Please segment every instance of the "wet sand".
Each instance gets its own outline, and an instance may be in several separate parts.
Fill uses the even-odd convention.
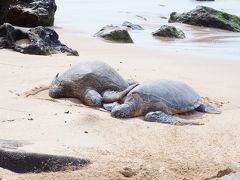
[[[130,179],[202,179],[216,176],[219,171],[229,168],[233,171],[240,171],[240,138],[239,134],[240,130],[240,98],[239,94],[240,88],[239,80],[240,74],[240,62],[230,58],[221,57],[215,58],[196,55],[179,55],[179,53],[170,53],[160,50],[138,47],[130,45],[106,43],[98,39],[73,34],[63,29],[57,29],[62,41],[73,48],[79,51],[80,57],[70,57],[58,54],[49,57],[25,55],[7,50],[1,50],[0,67],[1,86],[0,93],[0,121],[1,139],[10,140],[22,140],[30,143],[20,148],[26,151],[75,156],[90,159],[92,164],[77,171],[57,173],[25,174],[16,174],[6,170],[0,169],[0,176],[4,179],[111,179],[128,179],[124,176],[131,176]],[[195,113],[185,116],[206,124],[201,126],[175,126],[157,123],[144,122],[142,117],[122,120],[112,118],[109,113],[102,110],[86,107],[76,100],[70,99],[51,100],[48,96],[46,90],[26,97],[26,93],[37,87],[43,87],[49,85],[55,75],[63,72],[70,66],[84,60],[100,60],[106,62],[115,68],[125,79],[132,78],[141,81],[152,79],[167,79],[180,80],[187,83],[199,92],[201,96],[211,101],[222,109],[222,114],[215,115]]]
[[[133,23],[141,25],[144,29],[143,31],[129,31],[130,34],[134,42],[134,46],[151,49],[162,50],[172,53],[187,54],[204,55],[208,57],[220,57],[240,59],[240,33],[236,33],[212,28],[206,28],[198,27],[175,23],[169,23],[183,30],[186,35],[186,39],[169,40],[169,39],[160,40],[152,36],[151,33],[157,30],[162,25],[167,24],[170,16],[170,13],[175,11],[181,13],[189,11],[200,5],[208,6],[220,10],[240,16],[240,0],[221,0],[211,1],[181,0],[181,2],[165,0],[157,0],[145,1],[131,0],[131,2],[124,0],[118,2],[111,0],[87,0],[72,0],[68,1],[62,0],[58,0],[58,10],[56,14],[56,26],[64,27],[67,28],[77,35],[91,37],[104,26],[108,24],[120,25],[125,21],[129,21]]]

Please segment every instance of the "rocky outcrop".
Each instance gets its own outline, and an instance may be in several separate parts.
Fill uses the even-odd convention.
[[[130,36],[127,30],[124,29],[118,26],[108,25],[104,27],[101,30],[95,34],[95,36],[103,38],[106,40],[115,42],[126,43],[133,43],[133,41]]]
[[[34,153],[26,152],[15,150],[5,150],[0,148],[0,167],[6,169],[10,170],[17,173],[34,173],[49,172],[53,172],[69,170],[77,170],[86,165],[90,164],[90,161],[86,159],[77,158],[77,157],[66,156],[62,156],[47,154]]]
[[[61,52],[61,53],[65,53],[68,55],[78,56],[78,52],[69,48],[58,40],[58,35],[54,30],[40,26],[35,28],[25,29],[15,27],[10,24],[6,23],[0,26],[0,49],[5,48],[9,49],[26,54],[43,55],[48,55]]]
[[[10,0],[1,0],[0,3],[0,25],[4,23],[5,22],[9,7]]]
[[[160,27],[161,28],[151,34],[154,36],[162,37],[177,38],[181,39],[185,38],[185,35],[183,31],[178,29],[173,26],[164,25]]]
[[[52,26],[54,23],[54,18],[55,12],[57,7],[55,3],[55,0],[11,0],[11,2],[8,13],[6,21],[14,25],[20,26],[23,27],[28,27],[47,26]]]
[[[177,22],[184,23],[192,25],[208,27],[219,28],[227,30],[236,32],[240,32],[240,17],[216,10],[212,8],[204,6],[198,6],[197,8],[189,12],[181,14],[179,14],[175,12],[171,13],[170,17],[169,22]]]
[[[140,25],[131,23],[131,22],[126,21],[124,22],[123,22],[122,26],[126,27],[133,30],[142,30],[145,29],[141,26]]]

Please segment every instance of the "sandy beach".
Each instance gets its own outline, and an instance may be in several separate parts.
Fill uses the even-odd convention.
[[[78,51],[80,57],[68,56],[61,54],[46,56],[27,55],[4,49],[0,49],[0,80],[1,84],[0,95],[0,140],[14,140],[24,143],[20,150],[32,152],[72,156],[89,159],[92,163],[78,170],[52,173],[19,174],[0,168],[0,180],[35,180],[60,179],[64,180],[127,179],[195,180],[206,179],[217,179],[232,172],[240,172],[240,73],[240,33],[210,28],[197,27],[175,23],[174,25],[182,29],[186,34],[187,38],[183,40],[164,41],[152,37],[151,33],[166,22],[171,11],[183,12],[201,4],[220,9],[239,16],[240,4],[236,0],[209,2],[202,2],[183,0],[181,5],[177,6],[173,1],[161,0],[154,0],[150,2],[127,1],[115,2],[110,0],[94,1],[81,1],[74,0],[68,1],[56,0],[58,7],[54,29],[59,35],[61,42]],[[180,116],[205,124],[200,126],[177,126],[166,124],[146,122],[140,117],[123,120],[111,117],[110,113],[102,109],[91,108],[84,105],[77,99],[53,99],[49,97],[47,88],[57,73],[61,74],[74,65],[83,61],[94,61],[96,60],[105,62],[114,68],[126,79],[134,79],[140,83],[149,80],[166,79],[183,81],[195,89],[205,101],[222,110],[221,114],[207,114],[194,111]],[[144,31],[129,31],[135,44],[128,44],[110,43],[92,36],[103,26],[111,23],[119,25],[126,20],[139,24],[144,27]]]
[[[229,168],[233,171],[240,171],[240,138],[239,134],[240,130],[239,120],[240,116],[239,75],[240,62],[229,58],[212,58],[190,55],[182,55],[151,49],[146,49],[129,45],[106,43],[99,39],[77,36],[63,29],[57,29],[62,41],[79,51],[80,57],[68,57],[63,55],[43,56],[24,55],[8,50],[1,50],[0,66],[1,80],[0,123],[1,139],[10,140],[23,140],[31,143],[21,148],[27,151],[76,156],[90,159],[93,163],[75,172],[28,174],[16,174],[6,170],[0,169],[0,178],[7,179],[125,179],[126,171],[134,179],[200,179],[209,178],[217,175],[219,171]],[[122,120],[112,118],[109,113],[102,110],[87,107],[75,100],[61,99],[53,101],[48,95],[47,91],[43,91],[35,95],[31,95],[31,90],[37,87],[43,87],[49,84],[57,73],[61,73],[71,66],[83,60],[98,60],[106,62],[119,71],[124,78],[133,78],[140,82],[151,79],[171,79],[185,81],[200,93],[202,97],[209,98],[211,102],[222,110],[222,115],[211,115],[194,112],[185,116],[206,124],[202,126],[176,126],[146,122],[141,118]]]

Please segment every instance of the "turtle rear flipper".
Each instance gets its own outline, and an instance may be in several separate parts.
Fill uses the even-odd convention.
[[[114,107],[120,105],[118,102],[115,102],[111,103],[104,103],[103,106],[104,109],[111,112]]]
[[[195,122],[191,120],[188,120],[184,119],[168,114],[161,111],[157,111],[155,112],[150,112],[145,115],[144,120],[146,121],[153,122],[157,122],[170,124],[177,125],[203,125],[203,123]]]
[[[203,102],[200,106],[195,109],[197,111],[206,113],[215,114],[220,114],[221,112],[219,109],[215,108],[212,106],[208,104],[204,103]]]
[[[137,86],[138,86],[137,82],[136,84],[133,84],[129,86],[129,87],[124,90],[120,92],[113,91],[109,90],[106,91],[102,94],[103,98],[103,102],[106,103],[110,103],[122,100],[129,92]]]

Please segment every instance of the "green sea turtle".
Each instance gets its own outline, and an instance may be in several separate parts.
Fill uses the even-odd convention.
[[[59,77],[58,78],[58,73],[49,88],[49,96],[53,98],[71,97],[78,98],[85,104],[92,107],[102,107],[103,102],[108,103],[116,101],[124,97],[130,90],[134,88],[137,84],[136,82],[131,80],[127,81],[122,78],[112,67],[102,62],[94,61],[86,61],[78,64],[72,67]]]
[[[202,112],[210,113],[214,113],[218,114],[220,111],[209,105],[204,103],[198,93],[185,83],[177,81],[165,80],[158,80],[154,81],[150,81],[144,82],[140,84],[130,91],[125,98],[124,103],[116,105],[112,108],[111,113],[112,117],[123,118],[127,118],[145,115],[144,119],[147,121],[156,122],[175,124],[201,124],[190,120],[186,120],[173,115],[175,114],[184,113],[192,110],[196,110]]]

